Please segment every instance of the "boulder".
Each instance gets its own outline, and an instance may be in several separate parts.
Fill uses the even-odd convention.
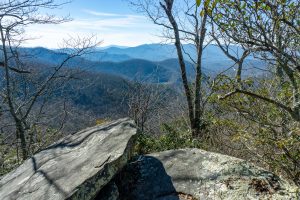
[[[20,166],[0,179],[0,200],[51,200],[74,199],[87,200],[95,198],[99,192],[126,164],[132,153],[134,136],[136,133],[136,129],[132,121],[126,119],[122,119],[107,124],[93,127],[68,136],[64,138],[28,159]]]
[[[117,177],[121,177],[116,181],[119,188],[120,200],[140,199],[147,200],[213,200],[258,199],[273,199],[279,200],[298,199],[296,187],[274,174],[241,159],[197,149],[182,149],[178,150],[171,150],[138,157],[126,166]]]
[[[109,183],[103,188],[101,190],[98,194],[96,198],[93,200],[119,200],[119,190],[117,186],[114,181],[112,181]]]
[[[161,161],[151,156],[139,156],[137,159],[130,162],[126,166],[117,177],[116,181],[119,189],[119,195],[121,200],[132,200],[136,199],[147,200],[176,200],[178,199],[176,190],[173,184],[171,177],[167,173]]]

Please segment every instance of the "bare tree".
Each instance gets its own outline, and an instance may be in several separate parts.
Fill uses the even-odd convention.
[[[32,24],[57,24],[71,20],[67,17],[61,18],[51,15],[40,15],[39,11],[41,8],[50,9],[54,9],[59,7],[66,2],[57,5],[54,0],[12,0],[0,2],[0,23],[1,47],[1,64],[3,68],[4,81],[0,84],[5,88],[1,92],[1,97],[3,101],[3,107],[10,115],[14,124],[15,134],[16,138],[20,143],[23,161],[30,155],[29,148],[33,139],[33,135],[30,135],[32,128],[40,122],[40,118],[45,115],[47,103],[57,88],[62,86],[64,82],[74,77],[63,69],[74,58],[90,52],[92,48],[98,45],[97,41],[93,37],[81,38],[72,38],[64,41],[64,45],[70,49],[68,53],[55,67],[38,67],[36,63],[29,63],[25,61],[19,51],[19,47],[26,38],[23,38],[24,28]],[[64,116],[61,120],[64,121]]]
[[[195,2],[186,0],[182,1],[169,0],[153,1],[140,0],[130,2],[150,18],[154,24],[158,25],[164,28],[165,32],[164,36],[174,42],[177,52],[178,60],[181,71],[181,76],[186,98],[188,109],[190,125],[193,136],[201,136],[202,132],[201,128],[202,126],[202,119],[204,111],[202,108],[201,104],[203,96],[202,89],[203,74],[202,57],[203,51],[206,46],[210,42],[210,38],[207,37],[208,6],[207,2],[199,7],[197,7]],[[188,78],[186,65],[185,61],[185,57],[188,57],[190,61],[194,64],[196,73],[194,82],[194,86],[192,86]],[[187,51],[183,46],[187,43],[193,46],[194,51],[193,55]]]
[[[125,82],[126,86],[126,92],[124,96],[124,102],[126,102],[128,109],[128,116],[132,118],[135,122],[140,131],[144,133],[147,132],[148,134],[152,130],[158,131],[159,122],[153,118],[158,118],[163,114],[162,112],[166,107],[167,102],[170,101],[170,97],[168,88],[163,86],[158,83],[155,84],[151,83],[147,83],[146,80],[137,80],[135,81]],[[148,124],[149,120],[156,124]]]

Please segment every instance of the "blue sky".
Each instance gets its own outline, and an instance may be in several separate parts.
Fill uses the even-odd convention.
[[[57,25],[34,25],[27,28],[26,31],[27,36],[34,39],[26,42],[24,46],[41,46],[49,48],[58,48],[62,42],[63,38],[67,38],[71,36],[87,36],[92,34],[97,35],[98,40],[103,40],[102,46],[114,45],[129,46],[134,46],[146,43],[156,43],[161,41],[157,35],[159,35],[159,28],[153,24],[144,16],[136,12],[125,0],[73,0],[73,2],[64,6],[60,9],[52,11],[51,12],[58,16],[63,16],[70,15],[73,20],[69,22]],[[56,2],[62,2],[64,1],[58,0]]]

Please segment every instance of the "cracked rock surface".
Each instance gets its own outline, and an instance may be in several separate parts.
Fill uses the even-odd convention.
[[[68,136],[64,138],[28,159],[20,166],[0,179],[0,200],[51,200],[74,199],[83,199],[85,200],[94,199],[97,194],[113,177],[117,173],[124,167],[130,158],[133,142],[133,137],[136,133],[136,129],[132,121],[127,119],[122,119],[103,125],[92,127]]]
[[[290,184],[274,174],[245,161],[240,159],[220,154],[197,149],[181,149],[177,150],[171,150],[138,157],[134,160],[128,163],[118,176],[119,178],[117,182],[121,200],[141,199],[146,200],[222,200],[249,199],[266,199],[287,200],[298,199],[297,192],[297,187]]]

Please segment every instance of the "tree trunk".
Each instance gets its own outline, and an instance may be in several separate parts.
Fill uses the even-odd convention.
[[[179,64],[180,65],[182,82],[184,87],[187,102],[188,106],[188,109],[190,124],[193,133],[195,131],[194,108],[192,97],[187,77],[186,70],[186,66],[185,64],[182,50],[178,26],[172,14],[172,12],[173,0],[167,0],[165,5],[164,6],[161,2],[161,5],[165,12],[173,28],[175,39],[175,44],[177,52]]]
[[[207,12],[204,9],[204,15],[201,23],[200,36],[197,33],[195,38],[197,47],[197,57],[196,72],[195,91],[195,105],[194,128],[193,136],[197,136],[195,137],[201,136],[201,112],[202,114],[201,107],[201,92],[202,72],[202,63],[203,45],[206,33]]]
[[[16,130],[18,138],[19,139],[20,139],[21,146],[22,156],[22,160],[26,160],[28,158],[28,154],[26,141],[24,128],[23,127],[21,123],[22,122],[18,120],[17,122],[16,120],[16,128],[17,128]]]
[[[14,105],[12,101],[13,97],[12,96],[10,81],[10,76],[8,62],[8,55],[6,47],[6,35],[2,27],[0,27],[1,40],[2,44],[4,61],[3,63],[5,70],[6,86],[5,84],[6,90],[6,95],[8,103],[10,113],[12,116],[15,122],[16,126],[16,135],[18,140],[19,138],[21,142],[22,158],[24,160],[26,160],[28,156],[28,154],[26,144],[25,132],[23,128],[21,120],[18,117],[15,111],[15,109]]]
[[[240,87],[241,81],[241,77],[243,65],[243,63],[240,59],[237,64],[238,64],[238,66],[236,74],[236,81],[239,85]]]

